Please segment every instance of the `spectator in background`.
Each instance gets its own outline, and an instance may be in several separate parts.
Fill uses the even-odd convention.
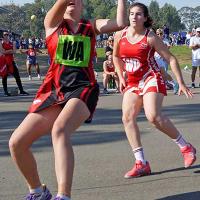
[[[192,36],[195,36],[196,35],[196,31],[197,27],[196,24],[192,29]]]
[[[113,61],[113,57],[111,53],[110,56],[109,54],[106,61],[104,61],[103,66],[103,84],[104,88],[103,92],[104,94],[108,94],[109,93],[107,89],[108,87],[109,81],[113,81],[114,79],[117,89],[116,93],[117,91],[118,93],[119,83],[119,79],[114,66]]]
[[[171,75],[167,73],[168,69],[168,65],[167,61],[156,52],[155,51],[154,57],[159,67],[164,80],[165,80],[166,86],[170,88],[171,85],[173,88],[174,94],[177,94],[179,89],[179,87],[178,83],[174,80],[173,79]],[[163,30],[159,28],[159,29],[156,30],[156,35],[161,39],[168,49],[170,48],[169,40],[163,37]]]
[[[169,28],[166,24],[163,26],[164,38],[169,39]]]
[[[195,85],[195,79],[197,68],[200,67],[200,27],[198,27],[197,29],[196,27],[196,32],[195,36],[191,37],[190,41],[190,45],[189,46],[192,50],[192,69],[191,80],[192,82],[191,87],[193,88],[197,87]],[[200,84],[199,85],[200,87]]]
[[[186,35],[185,45],[189,46],[191,37],[192,36],[192,32],[190,31],[188,31]]]
[[[114,38],[113,36],[109,36],[107,42],[106,48],[105,49],[106,59],[109,57],[107,56],[113,53]]]
[[[7,74],[2,78],[2,82],[4,91],[4,93],[6,96],[10,96],[11,95],[8,91],[7,86],[7,78],[9,74],[12,74],[14,77],[18,86],[20,93],[20,95],[28,95],[28,93],[23,90],[23,88],[20,77],[18,69],[16,64],[14,60],[14,55],[16,52],[16,43],[9,40],[9,33],[5,31],[4,33],[3,31],[3,39],[1,43],[0,44],[0,52],[5,55],[6,64],[7,68]]]

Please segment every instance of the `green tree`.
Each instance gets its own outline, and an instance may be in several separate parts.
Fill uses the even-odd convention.
[[[113,18],[114,15],[115,17],[116,10],[116,1],[114,0],[85,0],[84,5],[85,5],[85,9],[84,16],[85,17],[88,19],[101,18]],[[114,11],[115,13],[113,13]]]
[[[167,3],[160,9],[159,15],[160,17],[160,23],[159,21],[160,25],[168,24],[166,25],[168,25],[171,32],[176,31],[182,30],[184,29],[184,25],[181,22],[181,20],[175,7]]]
[[[9,4],[11,5],[7,5],[3,7],[7,9],[11,12],[7,13],[1,14],[0,20],[0,24],[1,28],[8,29],[6,30],[14,31],[18,33],[21,33],[22,28],[23,30],[23,25],[25,17],[26,17],[26,13],[20,7],[15,5],[16,4]]]
[[[161,26],[160,21],[160,15],[159,11],[160,11],[159,5],[157,1],[151,1],[150,5],[149,6],[149,13],[153,20],[153,25],[156,29],[160,27]]]

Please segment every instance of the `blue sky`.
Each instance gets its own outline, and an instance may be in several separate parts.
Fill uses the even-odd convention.
[[[161,8],[167,1],[170,4],[174,6],[178,9],[180,9],[182,7],[187,6],[192,7],[196,7],[200,5],[199,0],[157,0],[157,1],[159,4]],[[0,0],[0,5],[2,5],[6,3],[14,2],[15,4],[22,5],[25,3],[31,3],[35,1],[33,0]],[[145,3],[143,4],[150,5],[148,4],[152,1],[150,0],[140,0],[140,2]]]

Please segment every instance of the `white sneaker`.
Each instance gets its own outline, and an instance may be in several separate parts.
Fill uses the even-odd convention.
[[[32,80],[32,76],[30,74],[28,77],[29,80]]]
[[[42,75],[38,74],[38,79],[41,80],[41,76]]]

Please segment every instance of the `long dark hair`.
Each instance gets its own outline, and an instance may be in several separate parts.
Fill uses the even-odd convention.
[[[144,17],[147,17],[147,21],[145,23],[144,21],[144,26],[147,28],[151,27],[153,23],[153,21],[149,14],[149,12],[147,6],[141,3],[137,2],[132,4],[131,4],[129,8],[129,13],[130,15],[130,10],[134,7],[138,7],[142,9],[144,14]]]

